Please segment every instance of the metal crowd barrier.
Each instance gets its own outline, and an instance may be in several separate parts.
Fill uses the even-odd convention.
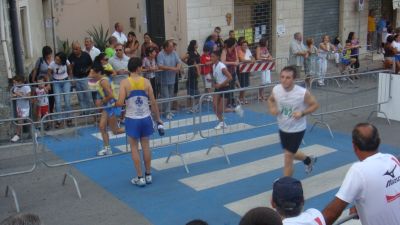
[[[377,107],[372,109],[368,117],[369,121],[374,113],[381,113],[386,119],[390,126],[390,121],[384,112],[380,111],[380,106],[390,101],[391,97],[391,85],[387,86],[381,85],[379,83],[379,79],[382,79],[387,82],[391,83],[392,72],[385,70],[354,74],[339,75],[328,77],[323,80],[325,86],[317,86],[318,78],[313,78],[309,87],[309,91],[313,93],[320,105],[320,107],[316,112],[310,115],[318,118],[312,126],[311,131],[318,123],[328,128],[329,131],[332,138],[334,138],[330,125],[326,120],[327,115],[332,117],[343,112],[358,110],[366,108]],[[345,114],[341,114],[341,116],[346,116]]]
[[[1,119],[0,124],[3,126],[9,126],[11,132],[13,127],[17,126],[21,127],[21,137],[24,142],[10,143],[0,145],[0,178],[25,174],[32,173],[36,169],[37,163],[37,145],[33,122],[31,119],[27,118],[19,119],[21,118],[12,118],[8,119]],[[17,212],[20,213],[20,208],[19,203],[15,189],[11,185],[7,184],[6,187],[5,196],[8,197],[9,193],[11,193],[15,206]],[[28,133],[29,134],[24,134],[24,127],[27,127]],[[23,121],[22,123],[18,123],[18,121]],[[23,138],[22,136],[27,136],[27,138]]]

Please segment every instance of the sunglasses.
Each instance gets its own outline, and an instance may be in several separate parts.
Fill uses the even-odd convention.
[[[122,51],[124,49],[114,49],[117,51]]]

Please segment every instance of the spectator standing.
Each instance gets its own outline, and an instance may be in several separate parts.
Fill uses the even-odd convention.
[[[300,75],[300,71],[301,72],[304,65],[305,60],[308,56],[308,54],[307,49],[303,43],[303,38],[301,33],[299,32],[298,32],[294,34],[294,39],[291,41],[289,49],[289,65],[291,65],[295,66],[298,74]]]
[[[138,57],[139,55],[139,41],[138,41],[135,33],[131,31],[131,32],[128,33],[127,41],[125,45],[125,53],[129,58],[134,57]]]
[[[156,62],[156,60],[157,52],[155,48],[151,47],[150,47],[146,49],[146,56],[143,60],[142,65],[143,67],[144,77],[150,80],[151,85],[153,89],[154,95],[156,99],[159,97],[160,90],[160,86],[158,81],[156,77],[156,73],[158,70],[158,66]]]
[[[319,105],[313,95],[306,89],[295,84],[295,80],[297,77],[297,69],[293,66],[287,66],[282,69],[280,75],[280,83],[273,88],[272,93],[268,100],[268,107],[271,114],[277,117],[279,129],[279,134],[282,147],[284,150],[284,176],[293,176],[293,163],[294,159],[303,161],[304,162],[307,175],[311,172],[316,161],[316,158],[312,156],[307,156],[298,150],[304,135],[306,128],[306,115],[312,113],[318,109]]]
[[[35,66],[35,67],[32,73],[32,82],[37,82],[38,78],[44,77],[46,82],[51,81],[51,78],[47,76],[50,63],[53,62],[53,50],[48,46],[44,46],[42,49],[42,57],[37,60]],[[49,112],[53,114],[55,102],[55,97],[53,96],[49,96]],[[48,93],[49,95],[54,94],[53,91],[52,85],[50,85],[50,89]]]
[[[370,9],[369,11],[368,20],[368,28],[367,45],[368,45],[367,48],[369,50],[375,50],[376,40],[376,26],[375,11],[374,9]]]
[[[356,32],[349,32],[348,39],[349,40],[351,41],[351,58],[355,60],[355,62],[351,65],[352,71],[353,73],[357,73],[360,66],[359,59],[359,48],[361,48],[360,43],[355,33]]]
[[[101,53],[99,49],[94,46],[94,43],[92,37],[85,37],[84,42],[84,47],[83,51],[89,54],[91,58],[92,61]]]
[[[45,77],[41,77],[36,81],[38,81],[38,85],[35,89],[34,94],[38,97],[36,98],[37,102],[36,107],[37,107],[36,111],[37,115],[36,114],[37,121],[40,121],[43,117],[49,113],[49,100],[48,96],[47,96],[51,88],[51,85],[47,83],[46,85],[45,81]],[[49,129],[49,125],[50,124],[46,123],[45,127],[45,131]]]
[[[222,51],[221,50],[223,49],[224,45],[224,41],[221,36],[221,27],[218,26],[214,28],[214,32],[217,34],[217,38],[216,42],[218,50]]]
[[[282,221],[280,216],[277,212],[270,208],[266,207],[258,207],[250,210],[242,217],[239,223],[239,225],[282,225]]]
[[[80,108],[83,109],[91,108],[91,94],[88,90],[88,84],[87,80],[82,78],[87,78],[90,70],[93,63],[91,58],[88,53],[82,51],[79,42],[72,42],[72,48],[73,52],[68,59],[71,64],[72,71],[73,77],[76,81],[75,82],[75,87],[77,92]],[[85,114],[89,112],[86,111]]]
[[[377,44],[378,48],[377,52],[378,54],[383,53],[384,39],[385,38],[384,33],[387,32],[387,16],[385,15],[383,15],[379,20],[377,23],[376,27],[377,37]]]
[[[31,89],[29,85],[25,85],[25,78],[22,76],[14,76],[13,79],[12,98],[23,98],[21,99],[17,99],[16,102],[16,109],[17,115],[16,115],[20,120],[17,121],[17,127],[16,125],[15,135],[12,137],[11,142],[15,142],[19,141],[22,134],[22,126],[18,124],[22,124],[25,118],[28,118],[30,115],[30,100],[28,99],[24,99],[24,97],[29,97],[31,94]]]
[[[157,44],[153,42],[149,33],[145,33],[144,36],[144,41],[141,47],[141,58],[147,57],[146,56],[146,49],[150,47],[154,48],[156,51],[158,55],[159,51],[159,48]]]
[[[272,57],[268,50],[268,43],[266,38],[261,38],[259,42],[259,44],[256,49],[256,60],[259,61],[268,61],[272,60]],[[270,70],[260,71],[261,79],[261,85],[263,86],[271,83],[271,75]],[[264,93],[264,88],[261,88],[259,89],[258,100],[263,101],[265,100]]]
[[[229,90],[229,84],[232,79],[232,76],[225,65],[225,64],[220,61],[220,54],[218,51],[214,51],[211,55],[211,59],[212,63],[214,84],[215,92],[223,92]],[[213,105],[214,111],[219,121],[219,122],[215,128],[216,130],[227,128],[227,124],[224,121],[223,113],[224,111],[224,106],[226,105],[225,98],[226,94],[222,93],[223,94],[218,94],[213,96]]]
[[[313,208],[303,211],[304,203],[304,198],[302,185],[300,181],[294,178],[290,177],[282,177],[275,181],[273,185],[273,188],[271,204],[276,210],[282,218],[283,225],[296,225],[300,224],[305,225],[325,225],[325,221],[323,216],[319,210]]]
[[[139,58],[134,58],[129,59],[128,68],[130,73],[128,78],[121,81],[119,95],[116,106],[123,106],[126,102],[126,117],[125,115],[126,132],[132,151],[131,150],[132,157],[137,174],[131,181],[132,184],[142,187],[153,182],[151,172],[151,155],[149,143],[149,137],[154,132],[152,116],[153,114],[154,121],[162,126],[157,103],[154,97],[150,82],[141,76],[140,77],[142,62]],[[145,172],[143,177],[141,160],[138,149],[139,142],[140,142],[142,149],[145,168]]]
[[[305,61],[305,72],[307,80],[309,80],[309,78],[313,78],[317,77],[318,73],[319,61],[318,52],[318,48],[314,45],[314,41],[313,38],[307,38],[306,42],[307,48],[308,56]]]
[[[116,54],[111,58],[110,58],[109,62],[113,69],[116,71],[117,75],[125,75],[129,74],[127,67],[128,65],[129,57],[128,57],[124,54],[124,50],[123,45],[118,43],[115,48]]]
[[[174,50],[174,46],[172,41],[168,40],[163,43],[163,50],[158,54],[157,58],[157,62],[160,70],[163,70],[159,74],[160,78],[161,92],[161,98],[170,98],[174,96],[174,91],[175,81],[177,74],[181,68],[181,61],[178,55]],[[164,103],[163,110],[167,119],[171,120],[174,116],[171,111],[171,102]]]
[[[200,72],[200,66],[199,68],[200,60],[200,55],[198,52],[198,45],[196,40],[191,40],[187,49],[187,52],[183,58],[183,60],[188,66],[189,67],[188,72],[188,76],[186,84],[187,90],[187,94],[191,96],[198,96],[200,93],[198,89],[198,79]],[[190,97],[188,100],[188,106],[193,106],[190,110],[189,112],[193,113],[197,111],[195,107],[195,103],[192,102]]]
[[[240,85],[237,78],[237,66],[239,65],[239,61],[238,52],[236,46],[236,40],[232,38],[228,38],[225,43],[225,47],[222,51],[221,56],[221,62],[226,65],[228,71],[231,75],[232,78],[230,82],[229,89],[231,90],[235,89],[235,85],[239,87],[240,87]],[[230,93],[225,96],[228,100],[228,105],[232,106],[230,107],[235,107],[235,104],[234,93]]]
[[[203,81],[206,93],[211,93],[211,89],[213,84],[212,81],[213,80],[212,77],[211,72],[212,74],[212,68],[211,63],[212,65],[211,58],[211,50],[204,46],[203,48],[203,52],[200,58],[201,67],[200,68],[200,73],[202,76]],[[211,97],[207,100],[211,100],[212,98],[212,96],[208,96]]]
[[[395,64],[395,54],[396,56],[397,49],[393,47],[394,37],[395,36],[388,36],[385,44],[384,45],[384,69],[388,69],[392,70],[394,68]]]
[[[322,41],[319,46],[319,50],[318,55],[319,59],[318,76],[319,77],[318,84],[320,86],[324,86],[325,84],[324,79],[326,75],[328,64],[328,58],[333,51],[334,53],[334,46],[330,43],[330,39],[328,35],[323,35],[322,37]]]
[[[56,112],[71,111],[70,93],[71,91],[71,83],[69,80],[72,76],[72,71],[70,66],[70,62],[68,61],[66,56],[64,52],[60,52],[55,55],[54,61],[49,65],[48,72],[48,77],[50,77],[53,82],[53,86],[55,97],[55,106]],[[55,124],[55,128],[60,128],[62,125],[61,120],[61,115],[57,115],[56,118],[58,119]],[[64,100],[64,110],[62,110],[61,101],[62,96]],[[68,118],[67,123],[68,126],[72,126],[72,121]],[[68,114],[63,116],[68,117]]]
[[[117,40],[117,42],[123,45],[127,42],[127,38],[125,34],[123,33],[124,29],[123,25],[121,23],[117,22],[114,26],[115,30],[113,34],[111,35],[114,36]]]
[[[216,51],[220,50],[217,43],[218,39],[218,33],[216,32],[214,32],[208,37],[207,38],[204,45],[205,46],[208,48],[213,49],[211,50]]]
[[[334,40],[333,44],[335,48],[334,58],[335,60],[336,66],[339,67],[340,61],[340,56],[343,50],[343,47],[340,40],[338,36],[336,36]]]
[[[230,30],[229,33],[229,38],[232,38],[236,40],[235,30],[234,32],[234,30]]]
[[[248,43],[247,41],[243,41],[239,43],[240,47],[240,49],[238,53],[239,62],[243,64],[254,63],[255,59],[252,54],[249,48],[248,47]],[[242,72],[244,73],[239,73],[238,76],[241,89],[242,88],[248,87],[250,84],[250,73],[248,72]],[[248,104],[248,102],[245,98],[245,91],[241,91],[239,94],[239,98],[240,104]]]
[[[111,36],[108,40],[108,46],[105,50],[105,52],[108,58],[110,58],[114,56],[115,54],[115,48],[118,43],[117,38],[113,36]]]
[[[352,140],[354,153],[360,161],[353,164],[347,173],[341,186],[334,199],[326,207],[323,212],[327,225],[332,224],[341,214],[348,204],[354,204],[355,206],[352,211],[357,213],[363,225],[377,225],[400,224],[400,215],[399,211],[400,201],[400,162],[395,156],[379,152],[380,139],[378,131],[374,125],[367,123],[361,123],[356,125],[352,132]]]
[[[394,37],[394,41],[392,43],[393,48],[394,46],[395,52],[395,64],[396,66],[395,71],[397,74],[400,70],[400,34],[395,34]]]

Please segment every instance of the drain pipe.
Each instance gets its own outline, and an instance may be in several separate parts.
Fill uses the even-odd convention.
[[[4,2],[3,0],[0,0],[0,38],[4,56],[5,60],[7,75],[8,79],[11,79],[12,77],[11,65],[8,52],[6,36],[5,29],[5,23],[4,4],[3,6]]]
[[[13,46],[14,58],[15,62],[16,74],[20,75],[24,75],[24,70],[23,53],[21,45],[21,42],[19,30],[18,21],[17,4],[16,0],[9,0],[10,14],[11,34],[13,42]]]

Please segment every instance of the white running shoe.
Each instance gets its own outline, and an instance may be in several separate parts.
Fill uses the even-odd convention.
[[[312,172],[314,164],[317,162],[317,157],[311,156],[309,156],[311,161],[309,165],[305,165],[305,170],[306,174],[310,174]]]
[[[167,121],[168,120],[172,120],[173,118],[173,114],[172,113],[168,113],[166,116]]]
[[[219,122],[217,126],[216,125],[215,129],[218,130],[222,129],[227,128],[227,124],[225,122],[221,121],[222,122]]]
[[[136,177],[132,179],[131,178],[131,183],[139,187],[144,187],[146,184],[146,182],[144,178],[143,177],[139,178],[140,177]]]
[[[152,175],[151,174],[147,174],[146,176],[145,174],[145,180],[146,184],[151,184],[152,182]]]
[[[20,140],[20,138],[16,133],[11,140],[11,142],[16,142]]]
[[[112,150],[111,150],[110,146],[107,146],[105,147],[101,150],[97,152],[97,156],[111,155],[112,154]]]
[[[240,116],[241,117],[243,117],[244,113],[244,111],[241,105],[240,104],[236,106],[234,110],[236,114]]]

